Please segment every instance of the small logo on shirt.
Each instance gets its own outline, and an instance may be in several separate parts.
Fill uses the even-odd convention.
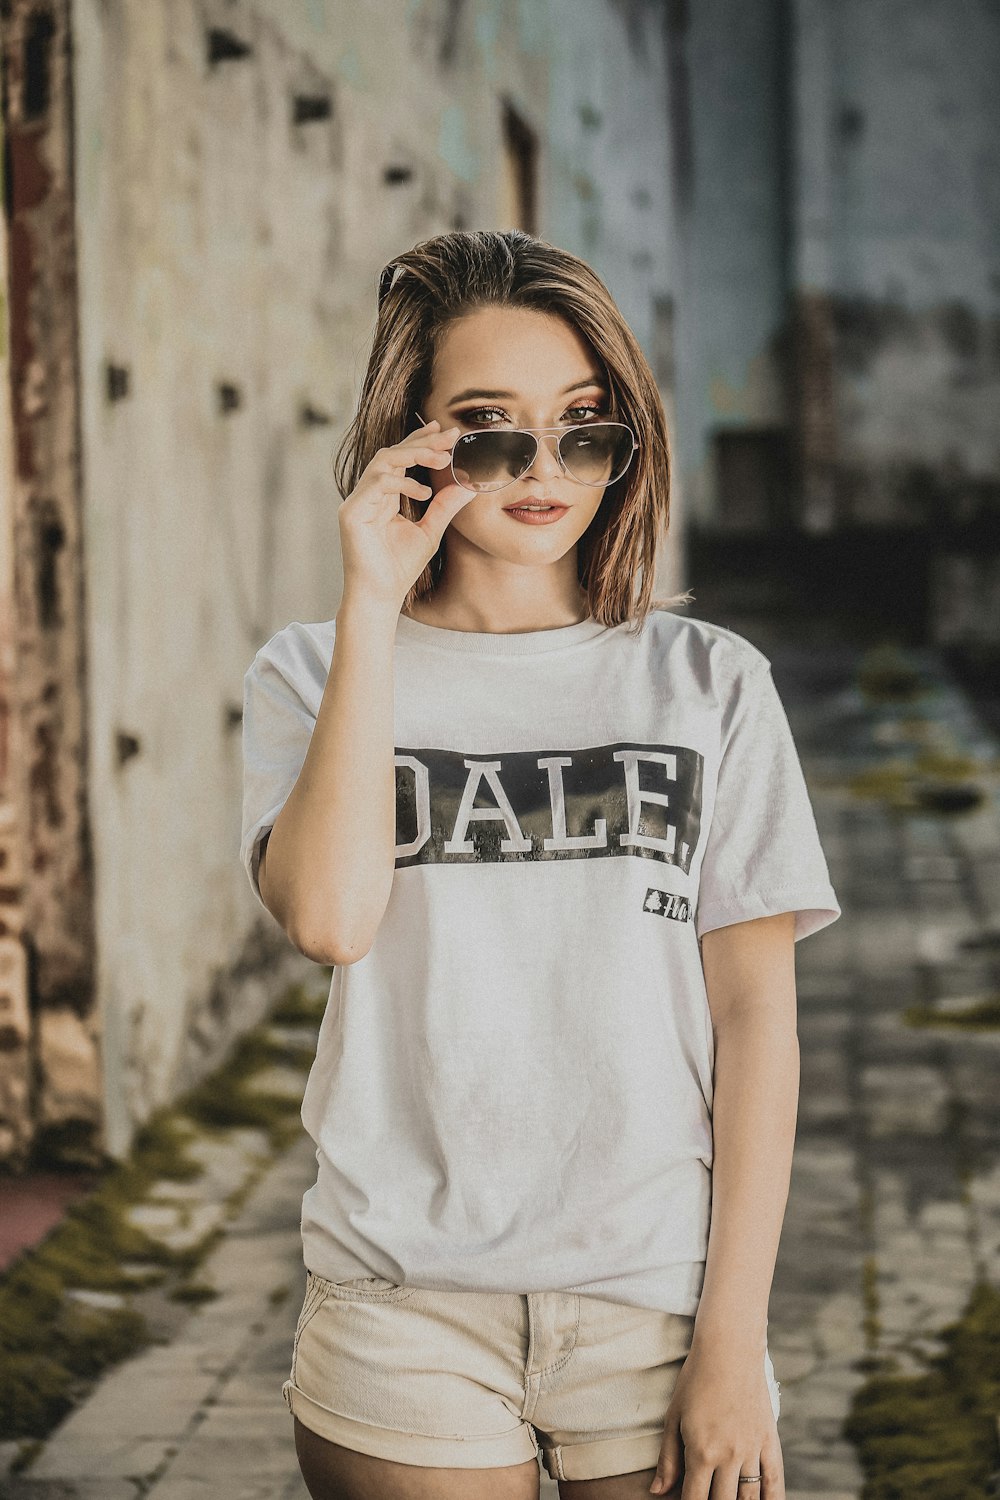
[[[642,910],[683,922],[691,920],[689,898],[677,894],[652,888],[647,889]]]

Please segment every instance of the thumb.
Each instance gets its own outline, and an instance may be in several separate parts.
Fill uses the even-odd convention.
[[[683,1475],[683,1447],[678,1422],[668,1418],[666,1425],[655,1476],[650,1487],[650,1493],[656,1495],[665,1495],[679,1483]]]
[[[438,490],[428,504],[423,515],[417,523],[425,532],[436,550],[452,517],[479,493],[456,484],[450,484]]]

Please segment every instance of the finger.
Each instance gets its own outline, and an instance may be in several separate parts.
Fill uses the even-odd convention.
[[[757,1493],[760,1484],[739,1483],[742,1474],[755,1475],[759,1472],[757,1468],[747,1463],[733,1463],[724,1466],[720,1464],[714,1471],[708,1493],[707,1500],[745,1500],[759,1500]]]
[[[404,493],[416,500],[422,501],[430,499],[433,493],[431,486],[423,484],[416,479],[409,476],[392,481],[392,486],[400,493]]]
[[[446,429],[441,430],[424,428],[418,429],[401,439],[399,443],[391,446],[398,447],[408,446],[415,443],[431,446],[436,448],[453,442],[460,434],[461,429],[454,425]]]
[[[744,1489],[760,1490],[759,1500],[786,1500],[785,1478],[780,1443],[776,1440],[776,1452],[762,1451],[759,1471],[762,1476],[761,1484],[752,1486],[744,1485],[739,1488]]]
[[[434,448],[429,446],[407,447],[400,445],[393,449],[386,450],[384,454],[372,460],[374,472],[396,472],[421,464],[427,466],[440,467],[451,461],[451,445],[445,448]]]
[[[438,491],[420,519],[416,522],[425,532],[436,550],[448,525],[453,518],[471,499],[475,498],[476,492],[465,489],[457,485],[449,485]]]
[[[678,1424],[669,1419],[666,1424],[655,1476],[650,1487],[650,1493],[663,1495],[667,1495],[683,1476],[683,1445]]]

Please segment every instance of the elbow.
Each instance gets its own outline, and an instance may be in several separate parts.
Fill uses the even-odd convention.
[[[292,928],[286,933],[298,951],[313,962],[325,966],[350,966],[365,957],[371,948],[373,939],[363,940],[359,938],[338,940],[331,938],[329,934]]]

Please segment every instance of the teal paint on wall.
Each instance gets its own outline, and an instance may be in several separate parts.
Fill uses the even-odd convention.
[[[464,181],[473,182],[478,178],[480,167],[478,154],[469,146],[466,134],[465,117],[462,105],[450,104],[442,112],[438,142],[438,154],[457,176]]]
[[[485,0],[476,13],[474,26],[476,42],[480,53],[481,63],[485,72],[491,81],[496,78],[496,59],[495,52],[501,24],[499,7],[494,0]]]
[[[305,7],[306,15],[310,25],[319,33],[325,32],[327,25],[326,0],[305,0]]]
[[[359,54],[356,47],[352,46],[341,55],[338,61],[338,70],[343,78],[357,88],[362,89],[366,86],[364,72]]]
[[[525,51],[535,54],[547,49],[549,43],[548,6],[538,4],[536,0],[518,0],[518,27],[521,43]]]

